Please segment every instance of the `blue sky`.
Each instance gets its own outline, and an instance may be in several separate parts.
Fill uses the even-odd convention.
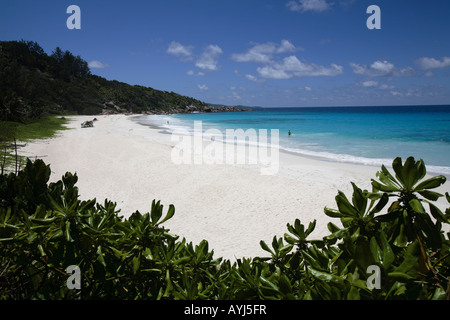
[[[273,107],[443,104],[450,104],[450,1],[444,0],[419,1],[415,0],[231,0],[224,1],[212,0],[97,1],[63,0],[45,1],[2,0],[0,4],[0,40],[36,40],[49,55],[58,46],[80,56],[90,63],[91,72],[109,79],[180,93],[211,103]],[[81,30],[69,30],[66,25],[68,5],[79,5],[81,12]],[[370,15],[365,12],[370,5],[378,5],[381,11],[381,29],[369,30],[365,24]]]

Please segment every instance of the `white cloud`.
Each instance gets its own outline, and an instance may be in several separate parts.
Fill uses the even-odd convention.
[[[351,62],[353,63],[350,63],[350,66],[355,74],[362,75],[366,74],[368,69],[368,67],[363,65],[360,65],[356,63]]]
[[[245,77],[249,80],[254,82],[258,81],[257,77],[254,76],[250,74],[246,74]]]
[[[295,56],[291,55],[279,61],[274,58],[275,54],[290,52],[304,49],[295,46],[287,40],[282,40],[279,45],[271,42],[262,44],[257,44],[250,48],[247,52],[238,54],[233,54],[231,58],[237,62],[253,62],[262,64],[262,66],[258,67],[257,71],[262,78],[279,79],[289,79],[295,77],[318,76],[333,76],[343,73],[343,67],[335,64],[328,67],[302,62]],[[258,81],[255,76],[247,74],[246,78],[252,81]]]
[[[289,74],[285,71],[280,68],[276,68],[269,66],[264,66],[266,67],[261,67],[257,68],[258,73],[263,77],[265,78],[278,79],[288,79],[293,77]]]
[[[204,70],[209,71],[213,71],[218,69],[217,63],[218,64],[217,58],[223,53],[222,49],[219,46],[215,45],[210,45],[205,48],[205,49],[198,60],[196,62],[196,66]]]
[[[189,60],[192,59],[192,51],[193,47],[191,46],[185,46],[176,41],[172,41],[167,50],[167,53],[174,55],[180,58],[185,60]]]
[[[343,67],[335,64],[331,64],[330,67],[326,67],[319,65],[306,63],[302,62],[295,56],[290,56],[283,59],[281,63],[274,63],[273,65],[262,67],[257,68],[257,70],[261,76],[265,78],[280,79],[288,79],[294,77],[323,76],[335,76],[343,73]]]
[[[416,74],[416,70],[410,67],[407,67],[402,69],[394,71],[394,75],[399,76],[414,76]]]
[[[395,88],[395,86],[391,85],[384,84],[380,84],[379,82],[372,80],[366,80],[368,81],[364,81],[358,84],[359,85],[365,88],[377,88],[381,90],[389,90],[393,91]]]
[[[201,90],[208,90],[209,88],[204,84],[200,85],[197,85],[197,87]]]
[[[245,53],[241,54],[233,54],[232,57],[233,60],[239,62],[257,62],[261,63],[268,62],[270,61],[272,57],[272,53],[274,52],[274,46],[271,44],[259,44],[261,45],[256,45],[249,50]]]
[[[409,89],[405,95],[408,97],[414,96],[416,97],[420,97],[422,96],[421,92],[417,89]]]
[[[281,45],[277,48],[276,52],[279,53],[291,52],[295,52],[297,49],[290,41],[286,40],[282,40],[281,43]]]
[[[203,76],[206,74],[202,72],[199,72],[195,73],[194,70],[190,70],[185,73],[188,75],[193,76],[197,75],[195,76]]]
[[[280,45],[271,42],[262,44],[256,44],[245,53],[237,54],[232,54],[232,60],[239,62],[249,62],[266,63],[271,62],[274,53],[280,53],[293,52],[297,50],[303,50],[300,48],[296,48],[290,41],[286,40],[282,40]]]
[[[450,57],[444,57],[440,60],[434,58],[424,57],[423,57],[417,60],[416,59],[416,64],[418,64],[421,68],[425,70],[432,69],[438,69],[443,68],[450,67]]]
[[[395,87],[392,85],[382,84],[378,87],[383,90],[389,90],[387,89],[393,90]]]
[[[343,73],[343,67],[332,63],[329,67],[303,62],[298,59],[295,55],[291,55],[284,58],[281,61],[276,59],[276,54],[298,51],[303,49],[299,47],[295,47],[292,43],[287,40],[282,40],[280,44],[272,43],[257,44],[252,47],[245,53],[233,54],[231,58],[237,62],[252,62],[262,64],[256,70],[261,78],[270,79],[289,79],[295,77],[320,76],[333,76]],[[253,75],[246,74],[246,78],[251,81],[262,81]]]
[[[361,65],[353,62],[349,64],[355,74],[369,76],[412,76],[416,74],[416,72],[413,68],[409,67],[398,69],[391,63],[385,60],[383,61],[378,60],[374,62],[369,66],[365,65]]]
[[[95,60],[88,62],[88,66],[89,68],[102,69],[108,67],[109,65],[96,60]]]
[[[362,86],[367,88],[374,87],[378,87],[378,82],[371,80],[367,81],[365,81],[361,83]]]
[[[370,68],[375,74],[380,75],[382,76],[391,74],[394,68],[394,66],[393,64],[388,62],[389,61],[375,61],[370,67]]]
[[[290,1],[285,5],[290,9],[288,10],[299,12],[304,12],[308,11],[321,12],[328,10],[330,8],[330,4],[328,3],[324,0],[300,0],[296,1]]]

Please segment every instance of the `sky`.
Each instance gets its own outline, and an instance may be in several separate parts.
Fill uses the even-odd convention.
[[[92,73],[109,79],[177,93],[215,104],[272,107],[349,106],[450,104],[450,1],[446,0],[229,0],[131,0],[123,1],[41,0],[0,0],[0,40],[28,40],[38,42],[49,55],[57,47],[80,56],[88,62]],[[76,12],[67,10],[70,5],[76,5],[80,10],[79,19],[74,20]],[[371,5],[379,7],[379,16],[368,10]],[[79,29],[68,28],[68,24],[79,22]],[[379,29],[370,27],[375,24],[379,23]]]

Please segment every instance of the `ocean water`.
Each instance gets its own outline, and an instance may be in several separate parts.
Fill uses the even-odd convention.
[[[193,132],[194,121],[202,121],[203,131],[213,128],[218,129],[225,133],[225,129],[269,129],[279,129],[280,150],[302,155],[320,158],[324,160],[381,166],[381,164],[390,165],[395,157],[424,159],[428,172],[450,176],[450,106],[392,106],[390,107],[349,107],[297,108],[269,108],[248,112],[204,113],[149,116],[144,120],[151,124],[163,127],[169,132],[176,128],[183,127]],[[291,135],[287,135],[290,129]]]

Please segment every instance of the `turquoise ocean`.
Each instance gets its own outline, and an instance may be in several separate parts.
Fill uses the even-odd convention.
[[[308,156],[332,161],[381,166],[381,164],[390,165],[395,157],[424,159],[428,172],[450,176],[450,105],[443,106],[394,106],[372,107],[325,107],[295,108],[266,108],[248,112],[201,113],[147,116],[139,122],[161,127],[168,133],[177,128],[184,128],[193,133],[194,121],[202,121],[203,131],[213,128],[221,130],[225,134],[225,129],[268,129],[279,129],[280,150],[304,156]],[[290,129],[291,135],[287,135]]]

